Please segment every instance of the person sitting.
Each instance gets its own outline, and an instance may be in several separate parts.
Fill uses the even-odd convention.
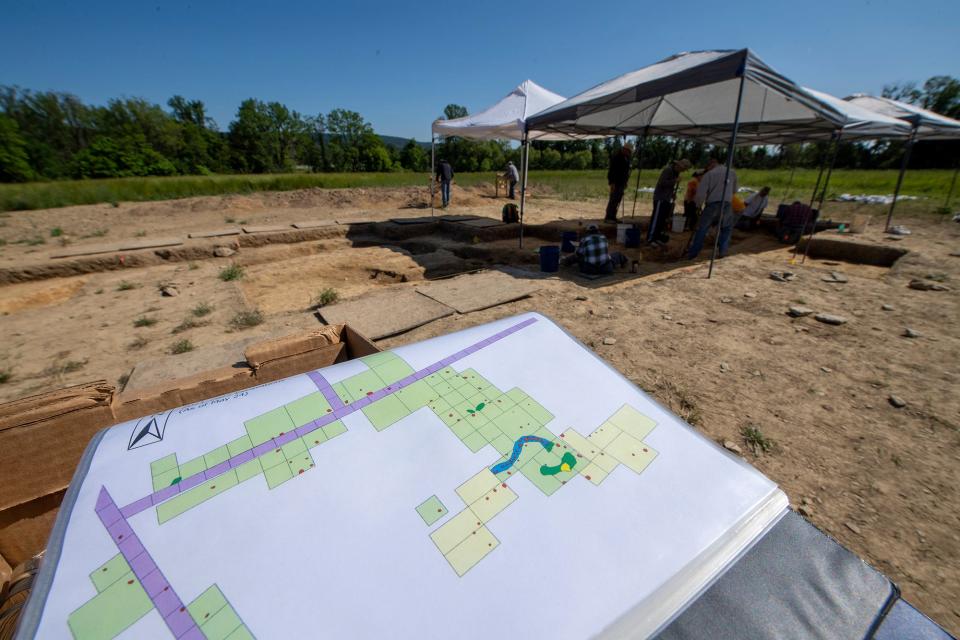
[[[770,186],[763,186],[761,190],[751,196],[747,199],[745,208],[737,224],[738,228],[748,230],[756,227],[763,212],[768,203],[768,197],[770,190]]]
[[[777,236],[781,243],[788,244],[796,244],[802,236],[808,224],[815,223],[816,217],[816,212],[809,206],[798,201],[794,201],[790,206],[784,208],[779,217]]]
[[[608,240],[596,224],[592,224],[587,227],[586,235],[581,239],[575,254],[570,258],[578,263],[580,272],[586,274],[612,274],[616,264],[623,265],[626,260],[625,256],[619,253],[609,254]]]

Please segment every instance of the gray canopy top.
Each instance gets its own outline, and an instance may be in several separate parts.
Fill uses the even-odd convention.
[[[960,121],[939,114],[910,104],[888,98],[872,96],[865,94],[855,94],[844,99],[849,103],[889,117],[896,118],[906,122],[916,128],[916,138],[921,139],[945,140],[954,139],[960,139]]]
[[[609,80],[527,118],[528,132],[551,132],[571,134],[636,135],[667,135],[721,144],[728,144],[733,126],[741,77],[744,84],[737,143],[747,145],[774,144],[827,139],[850,123],[849,117],[826,101],[819,99],[767,65],[749,49],[680,53],[654,64]]]

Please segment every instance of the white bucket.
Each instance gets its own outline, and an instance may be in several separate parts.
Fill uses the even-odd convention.
[[[672,215],[672,231],[675,233],[680,233],[684,231],[685,227],[686,220],[685,216],[681,215]]]
[[[621,244],[622,245],[626,243],[626,231],[633,226],[630,224],[621,223],[617,225],[616,240],[617,244]]]

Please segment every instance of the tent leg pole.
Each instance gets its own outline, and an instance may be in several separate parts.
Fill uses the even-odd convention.
[[[829,147],[828,150],[821,158],[819,172],[809,203],[810,212],[805,216],[801,232],[801,237],[805,233],[812,214],[812,209],[816,200],[817,196],[824,173],[829,155]],[[792,257],[790,261],[791,264],[795,263],[799,252],[799,242],[794,247]]]
[[[790,175],[788,180],[788,184],[782,195],[781,203],[785,203],[789,196],[790,190],[792,187],[796,166],[795,162],[791,167]],[[785,150],[785,145],[782,145],[782,150]]]
[[[889,210],[884,232],[889,232],[891,227],[892,218],[901,187],[903,178],[908,164],[918,127],[914,127],[913,131],[906,145],[904,152],[892,202]]]
[[[430,196],[431,216],[435,216],[434,205],[435,173],[436,166],[435,159],[435,137],[432,132],[431,137],[431,169],[430,192]]]
[[[521,147],[523,171],[521,188],[520,209],[519,216],[520,220],[519,247],[523,249],[523,233],[525,202],[525,198],[527,187],[527,180],[529,164],[529,143],[527,135],[525,133]]]
[[[960,173],[960,163],[959,161],[953,175],[950,188],[947,195],[944,205],[944,209],[949,209],[952,198],[957,181],[958,173]]]
[[[631,217],[635,217],[636,213],[636,207],[638,198],[641,173],[642,173],[642,153],[646,138],[646,129],[643,135],[639,137],[637,144],[637,156],[638,160],[637,165],[637,173],[633,204],[632,215]]]
[[[725,175],[721,194],[720,217],[718,221],[717,230],[707,276],[709,280],[712,276],[715,261],[717,256],[720,239],[722,232],[723,225],[725,197],[729,182],[730,172],[734,156],[735,147],[739,125],[740,115],[745,82],[745,75],[741,72],[741,78],[739,86],[734,122],[727,157]]]
[[[839,149],[840,139],[842,130],[836,134],[829,166],[820,194],[818,201],[818,210],[822,212],[823,204],[828,186],[832,175]],[[809,250],[810,245],[815,232],[816,221],[813,222],[805,247],[803,257],[801,260],[801,264],[805,263]]]

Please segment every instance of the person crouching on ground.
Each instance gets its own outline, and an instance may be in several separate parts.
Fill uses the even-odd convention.
[[[763,186],[760,191],[754,194],[747,199],[745,208],[736,226],[739,228],[748,230],[756,227],[763,212],[768,203],[768,197],[770,190],[770,186]]]
[[[596,224],[592,224],[587,227],[586,234],[581,240],[575,254],[568,259],[571,264],[574,260],[578,263],[580,272],[586,274],[612,274],[616,266],[624,266],[627,261],[626,257],[619,253],[610,254],[607,239]]]
[[[519,174],[518,170],[512,161],[509,161],[505,172],[505,176],[509,183],[509,199],[514,200],[515,198],[515,187],[519,180]]]
[[[619,207],[629,180],[631,155],[633,150],[631,144],[624,144],[619,153],[612,153],[607,176],[610,192],[608,203],[605,216],[605,221],[615,223],[617,219],[617,211]]]
[[[738,187],[738,178],[732,166],[728,171],[725,165],[719,163],[715,157],[711,157],[698,187],[695,200],[698,206],[703,206],[702,214],[687,256],[691,260],[696,258],[702,249],[707,233],[714,224],[719,224],[719,254],[721,258],[726,256],[735,220],[732,208],[732,198]],[[724,182],[728,176],[729,180],[725,187]]]
[[[676,191],[682,173],[690,168],[691,164],[686,158],[672,162],[662,170],[655,187],[653,197],[653,209],[646,239],[647,243],[666,243],[670,240],[667,231],[669,222],[673,214]]]

